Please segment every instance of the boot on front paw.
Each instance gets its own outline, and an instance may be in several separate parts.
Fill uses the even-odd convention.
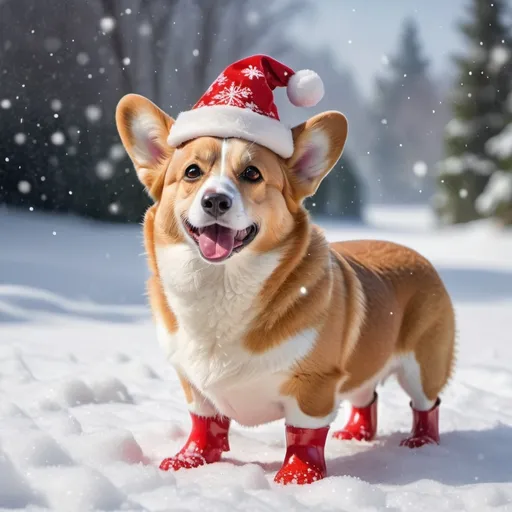
[[[350,440],[354,439],[358,441],[370,441],[375,438],[377,430],[377,414],[378,396],[375,391],[373,399],[366,407],[356,407],[352,406],[351,413],[348,421],[344,428],[333,433],[333,437],[340,440]]]
[[[229,451],[229,445],[228,436],[230,421],[228,418],[214,417],[203,417],[191,413],[192,427],[188,440],[182,449],[173,457],[167,458],[162,461],[159,468],[164,471],[194,468],[219,461],[223,452]]]
[[[280,484],[309,484],[323,479],[326,475],[326,466],[324,456],[324,448],[329,427],[324,427],[316,429],[300,428],[286,425],[286,435],[287,449],[284,461],[282,466],[275,476],[274,481]]]

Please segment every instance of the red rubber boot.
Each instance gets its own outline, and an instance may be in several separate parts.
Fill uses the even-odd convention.
[[[419,411],[410,406],[413,412],[413,422],[411,436],[401,441],[400,446],[405,446],[411,448],[418,448],[427,444],[440,444],[439,425],[439,411],[440,399],[438,398],[435,405],[429,411]]]
[[[274,478],[275,482],[281,484],[309,484],[322,479],[326,476],[326,466],[324,456],[324,449],[329,427],[325,427],[316,429],[300,428],[286,425],[286,435],[287,449],[283,465]]]
[[[364,407],[356,407],[352,406],[350,417],[347,423],[343,429],[333,433],[333,437],[340,440],[350,440],[354,439],[358,441],[370,441],[374,439],[376,435],[378,422],[377,417],[378,394],[374,391],[374,397],[371,403]]]
[[[176,456],[164,459],[160,465],[160,469],[165,471],[172,470],[176,471],[183,468],[189,469],[216,462],[220,460],[222,452],[229,451],[228,433],[230,424],[229,418],[219,417],[203,417],[191,413],[192,427],[189,437],[186,443]]]

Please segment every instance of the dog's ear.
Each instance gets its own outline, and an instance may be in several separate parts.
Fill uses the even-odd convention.
[[[173,149],[166,142],[169,132],[174,120],[145,97],[134,94],[128,94],[121,99],[117,106],[116,113],[116,124],[123,144],[136,169],[138,177],[154,199],[160,193],[154,189],[161,180],[157,179],[165,172],[164,164],[172,155]]]
[[[300,201],[305,198],[313,195],[324,178],[334,166],[340,157],[346,142],[348,131],[348,122],[344,115],[335,111],[330,111],[314,116],[305,122],[293,128],[292,133],[294,144],[294,152],[287,162],[291,182],[295,200]]]

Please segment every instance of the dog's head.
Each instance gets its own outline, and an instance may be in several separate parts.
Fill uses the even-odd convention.
[[[279,247],[291,232],[298,212],[302,210],[302,201],[313,194],[340,157],[347,137],[347,121],[343,115],[333,111],[320,114],[293,128],[294,153],[290,158],[284,159],[265,147],[237,138],[198,137],[172,149],[166,142],[174,120],[145,98],[137,95],[126,95],[119,103],[116,114],[116,120],[121,139],[136,169],[139,178],[155,202],[155,230],[158,234],[160,243],[187,243],[194,247],[203,259],[211,263],[222,263],[246,253],[270,251]]]

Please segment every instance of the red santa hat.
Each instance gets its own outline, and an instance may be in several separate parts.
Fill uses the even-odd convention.
[[[291,129],[280,121],[272,91],[277,87],[286,87],[288,99],[294,106],[309,107],[316,105],[323,98],[324,90],[322,79],[312,70],[301,70],[296,72],[273,58],[263,55],[254,55],[231,64],[221,73],[191,110],[179,114],[170,131],[167,141],[171,147],[176,147],[189,140],[202,136],[210,136],[226,138],[235,137],[255,142],[270,149],[284,158],[290,157],[293,153],[293,141]]]

